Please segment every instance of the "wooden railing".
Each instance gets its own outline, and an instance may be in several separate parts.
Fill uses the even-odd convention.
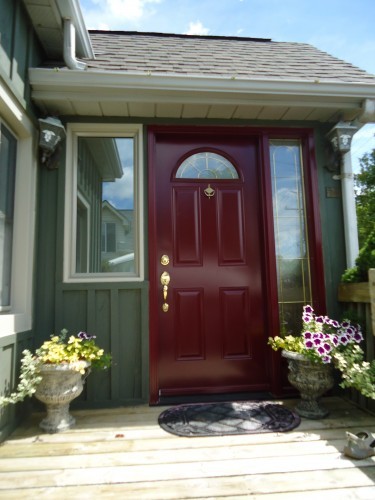
[[[365,339],[365,344],[364,349],[366,353],[366,358],[369,362],[375,359],[375,269],[369,269],[369,281],[362,283],[344,283],[339,285],[338,298],[339,302],[345,303],[345,310],[354,312],[362,326]],[[375,412],[375,401],[370,400],[360,395],[357,391],[353,390],[348,393],[351,400],[363,407]]]

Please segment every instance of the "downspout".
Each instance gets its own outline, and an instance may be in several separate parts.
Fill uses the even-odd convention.
[[[64,21],[64,61],[69,69],[76,70],[82,70],[86,69],[86,63],[76,60],[76,34],[74,24],[70,18],[65,18]]]
[[[347,268],[355,267],[355,261],[358,255],[359,250],[357,221],[356,206],[354,192],[354,187],[351,154],[350,149],[348,153],[343,154],[341,162],[341,176],[340,174],[342,191],[343,211],[345,234],[346,260]]]

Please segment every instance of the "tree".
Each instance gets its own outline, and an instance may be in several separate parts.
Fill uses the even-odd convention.
[[[375,149],[370,153],[365,154],[360,160],[360,172],[354,176],[357,214],[358,225],[359,247],[362,248],[367,238],[375,229]]]

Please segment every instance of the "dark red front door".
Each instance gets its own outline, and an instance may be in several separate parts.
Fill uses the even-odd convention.
[[[151,401],[156,402],[160,396],[194,394],[202,394],[265,390],[269,387],[269,375],[267,367],[267,302],[264,296],[264,253],[260,191],[260,170],[257,140],[247,133],[232,133],[219,129],[202,132],[155,129],[150,134],[150,208],[151,242],[150,265],[151,288]],[[210,170],[201,169],[194,179],[194,169],[188,168],[180,175],[179,167],[187,159],[208,154],[232,164],[235,174],[226,178],[219,178]],[[160,276],[166,272],[170,279],[164,292]]]

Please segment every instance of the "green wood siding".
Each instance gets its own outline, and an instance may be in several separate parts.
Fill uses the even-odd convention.
[[[113,355],[113,365],[110,371],[104,372],[92,373],[87,380],[86,390],[78,403],[85,401],[90,405],[104,405],[134,403],[148,400],[148,327],[147,323],[148,307],[148,285],[144,283],[137,284],[82,284],[78,285],[64,284],[58,287],[57,294],[56,329],[67,328],[72,334],[82,330],[96,335],[98,344]]]
[[[53,333],[59,333],[64,327],[74,334],[82,330],[96,335],[98,344],[107,350],[111,351],[114,359],[112,368],[107,372],[92,373],[88,378],[84,393],[72,405],[86,407],[131,404],[148,401],[148,368],[149,360],[148,337],[148,282],[86,283],[62,283],[64,212],[65,175],[64,167],[66,159],[62,158],[58,170],[50,171],[44,169],[40,171],[38,219],[36,295],[35,306],[35,334],[37,346]]]
[[[43,51],[30,22],[29,18],[21,0],[0,0],[0,32],[1,36],[0,51],[0,76],[9,87],[15,96],[23,106],[31,111],[34,109],[30,99],[30,89],[28,83],[28,71],[29,67],[38,65],[42,60]]]
[[[319,195],[319,201],[321,222],[324,265],[325,276],[326,298],[327,310],[332,317],[340,318],[342,313],[338,301],[338,286],[340,282],[341,276],[346,266],[345,241],[341,189],[341,181],[333,179],[335,173],[330,171],[326,168],[328,161],[325,155],[325,134],[330,130],[331,125],[318,127],[315,136],[316,154],[318,169]]]

